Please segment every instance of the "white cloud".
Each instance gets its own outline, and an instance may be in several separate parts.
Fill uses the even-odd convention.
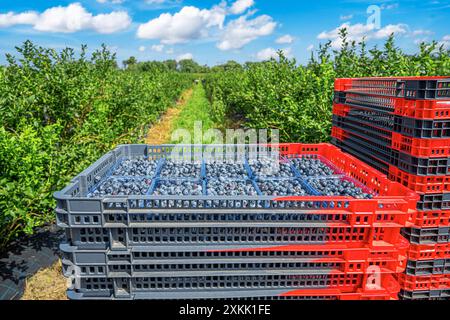
[[[364,24],[360,23],[352,25],[351,23],[343,23],[342,25],[330,31],[325,31],[319,34],[317,38],[322,40],[326,39],[332,41],[331,45],[335,49],[341,48],[342,42],[339,36],[339,32],[342,28],[346,28],[348,33],[347,40],[352,41],[362,41],[364,37],[366,40],[375,39],[381,39],[386,38],[393,33],[397,35],[407,34],[408,26],[404,24],[388,25],[382,28],[377,30],[374,24]]]
[[[276,40],[276,43],[281,44],[290,44],[294,42],[295,38],[292,36],[288,34],[283,36],[282,36]]]
[[[74,3],[65,7],[61,6],[49,8],[40,14],[35,12],[26,12],[17,14],[11,13],[0,15],[0,27],[6,27],[19,24],[23,24],[32,25],[35,30],[46,32],[52,32],[71,33],[83,30],[92,29],[99,33],[107,34],[116,32],[127,28],[131,23],[131,19],[126,11],[115,11],[108,14],[104,14],[94,15],[90,13],[79,3]]]
[[[314,45],[310,44],[312,45],[310,45],[307,47],[307,51],[312,51],[314,49]]]
[[[166,50],[166,54],[172,55],[173,53],[174,55],[174,49],[172,48],[170,48]]]
[[[28,25],[33,25],[37,20],[39,16],[36,12],[32,11],[28,11],[28,12],[19,13],[17,14],[13,12],[9,12],[5,14],[0,14],[0,27],[3,28],[10,27],[10,26],[23,24]]]
[[[269,60],[273,58],[275,59],[278,58],[278,52],[276,49],[272,48],[267,48],[260,51],[256,54],[256,58],[261,61],[264,61]],[[286,48],[281,50],[286,57],[291,58],[292,56],[292,48]]]
[[[205,9],[201,10],[192,6],[186,6],[173,15],[169,13],[162,13],[159,17],[142,24],[138,27],[137,36],[144,39],[157,39],[166,44],[171,44],[184,43],[189,41],[206,37],[208,34],[208,29],[214,27],[223,28],[226,14],[226,10],[221,6],[216,6],[209,10]]]
[[[255,4],[254,0],[236,0],[238,1],[234,2],[230,9],[230,12],[233,14],[240,14],[244,13],[244,12]]]
[[[353,18],[353,14],[348,14],[350,15],[342,15],[340,16],[340,20],[351,20]]]
[[[140,46],[139,49],[140,52],[144,52],[146,49],[146,47],[144,46]]]
[[[164,45],[160,45],[162,44],[158,45],[153,45],[151,46],[151,50],[157,52],[162,52],[164,49]]]
[[[131,23],[131,19],[126,11],[120,11],[118,12],[113,12],[109,14],[101,14],[97,15],[92,18],[92,23],[93,29],[100,33],[104,34],[108,34],[117,32],[125,29],[129,27]]]
[[[443,41],[450,41],[450,35],[447,35],[443,37]]]
[[[389,37],[393,33],[397,35],[405,34],[408,32],[407,27],[406,25],[402,24],[392,25],[392,24],[384,27],[378,30],[373,34],[373,38],[377,39],[381,39]]]
[[[227,51],[225,50],[239,49],[258,38],[263,36],[267,36],[273,33],[277,25],[270,16],[262,15],[248,21],[247,16],[242,16],[237,19],[230,22],[226,27],[220,41],[216,46],[221,50]]]
[[[177,61],[188,60],[193,59],[193,55],[190,53],[186,53],[179,55],[176,59]]]

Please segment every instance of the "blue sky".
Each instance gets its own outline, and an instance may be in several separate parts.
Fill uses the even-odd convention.
[[[155,60],[193,58],[203,64],[213,65],[232,59],[242,62],[269,59],[279,48],[302,63],[306,62],[311,53],[319,44],[331,40],[334,47],[340,46],[335,33],[342,24],[348,27],[351,38],[357,40],[366,37],[370,45],[382,43],[391,32],[395,33],[398,45],[409,53],[415,52],[420,41],[436,40],[450,49],[450,1],[439,0],[379,1],[353,0],[316,1],[272,0],[103,0],[38,0],[34,1],[17,0],[2,2],[0,9],[0,62],[4,62],[4,53],[14,53],[14,47],[29,39],[37,44],[58,49],[69,47],[78,48],[85,43],[92,51],[105,42],[116,53],[120,61],[132,55],[141,60]],[[368,15],[367,10],[372,5],[376,6]]]

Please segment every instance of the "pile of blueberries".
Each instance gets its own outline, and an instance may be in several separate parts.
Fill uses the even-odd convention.
[[[289,164],[281,162],[276,159],[268,157],[261,157],[257,159],[249,159],[249,165],[253,172],[257,177],[267,177],[265,178],[278,177],[287,178],[294,177],[295,175],[291,168]]]
[[[199,196],[203,194],[203,187],[201,182],[193,181],[171,180],[162,180],[158,182],[158,183],[153,195],[170,196],[174,195],[193,196]]]
[[[216,161],[214,162],[210,162],[206,163],[206,174],[208,178],[213,178],[224,177],[236,179],[244,179],[248,177],[248,175],[243,163],[223,162]]]
[[[302,187],[302,186],[298,180],[283,180],[262,180],[258,181],[258,186],[262,194],[266,196],[289,196],[287,195],[304,196],[308,194]]]
[[[155,174],[158,162],[154,160],[148,160],[142,157],[143,158],[129,159],[122,161],[114,171],[112,176],[138,176],[153,177]]]
[[[136,179],[116,177],[111,177],[104,182],[89,195],[92,197],[98,197],[110,195],[117,196],[140,195],[145,195],[148,191],[152,183],[151,179],[144,178],[140,179]]]
[[[190,196],[199,196],[205,193],[210,196],[254,196],[258,195],[257,189],[265,196],[307,196],[312,190],[307,191],[301,181],[295,177],[294,171],[288,163],[269,157],[248,160],[256,180],[257,188],[249,179],[249,175],[243,162],[225,162],[215,161],[206,163],[206,190],[203,190],[201,163],[183,162],[166,160],[161,170],[153,195]],[[112,175],[99,185],[89,196],[93,197],[112,196],[147,195],[152,184],[151,177],[155,177],[159,161],[136,158],[122,161],[114,171]],[[290,160],[303,177],[307,183],[319,193],[326,196],[349,196],[360,199],[371,199],[373,195],[365,192],[351,181],[331,176],[336,174],[333,169],[319,159],[303,157]],[[100,182],[102,178],[96,177],[94,182]]]
[[[324,176],[333,175],[335,171],[318,159],[302,157],[303,158],[297,158],[291,159],[292,162],[301,175],[305,177]]]
[[[181,162],[170,160],[166,160],[163,166],[160,174],[161,178],[201,178],[201,163],[185,162]]]
[[[217,179],[212,179],[208,180],[207,185],[207,194],[210,196],[253,196],[257,195],[257,192],[250,180],[233,180],[225,177],[221,177]]]
[[[332,178],[330,179],[312,179],[308,181],[310,185],[318,191],[323,195],[330,196],[350,196],[359,199],[370,199],[374,196],[371,194],[365,193],[362,189],[356,186],[353,182],[336,178]]]

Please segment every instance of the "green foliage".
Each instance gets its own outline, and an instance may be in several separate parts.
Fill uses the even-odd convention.
[[[148,126],[158,118],[192,83],[192,76],[155,68],[142,73],[134,68],[127,70],[118,69],[115,57],[104,47],[87,58],[85,46],[77,58],[72,49],[66,49],[59,53],[53,50],[34,46],[31,42],[26,42],[22,47],[17,48],[18,58],[7,56],[8,65],[0,69],[0,248],[21,233],[31,233],[35,227],[54,219],[52,192],[63,188],[69,179],[80,172],[100,156],[118,144],[140,142]]]
[[[368,50],[365,42],[357,43],[347,41],[347,31],[341,29],[342,47],[338,50],[331,50],[331,43],[321,46],[316,55],[312,56],[307,66],[298,66],[295,60],[289,60],[280,53],[279,59],[258,63],[248,63],[239,67],[232,63],[212,68],[212,72],[206,77],[205,89],[212,106],[212,110],[215,122],[221,122],[224,118],[234,119],[250,128],[258,128],[279,129],[282,142],[301,142],[314,143],[328,141],[331,129],[332,102],[335,78],[373,76],[395,76],[450,75],[450,53],[435,42],[420,45],[418,54],[408,55],[395,46],[394,37],[390,37],[381,50],[376,47]]]
[[[191,59],[186,59],[184,60],[180,60],[178,63],[178,70],[183,73],[205,73],[209,71],[209,68],[206,66],[202,66],[198,64],[198,63]]]

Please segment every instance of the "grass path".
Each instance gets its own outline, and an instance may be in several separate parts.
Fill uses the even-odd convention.
[[[189,89],[184,92],[179,100],[175,106],[169,108],[166,112],[156,124],[150,128],[147,134],[145,141],[146,144],[154,145],[158,145],[170,142],[170,135],[173,130],[173,126],[174,122],[180,115],[180,114],[185,107],[187,102],[190,101],[194,91],[194,89]]]
[[[172,133],[178,129],[186,129],[193,135],[195,121],[201,121],[203,132],[216,126],[210,115],[210,104],[206,97],[203,86],[199,84],[183,93],[180,99],[175,106],[171,107],[167,111],[156,124],[149,129],[145,143],[155,145],[173,142],[172,139]],[[66,294],[67,282],[66,278],[62,274],[61,260],[52,266],[41,270],[31,277],[26,281],[25,290],[22,300],[67,300]]]
[[[173,120],[172,135],[176,130],[183,129],[189,132],[191,138],[194,139],[194,128],[197,123],[201,122],[201,129],[203,133],[208,130],[219,126],[212,119],[210,112],[210,103],[206,97],[204,87],[200,84],[195,86],[190,100],[188,100],[185,106],[181,111],[178,117]],[[173,138],[176,138],[172,137],[168,140],[172,143],[178,143],[182,141]],[[211,143],[210,139],[204,139],[202,143]],[[189,143],[194,143],[194,140],[186,142]]]

